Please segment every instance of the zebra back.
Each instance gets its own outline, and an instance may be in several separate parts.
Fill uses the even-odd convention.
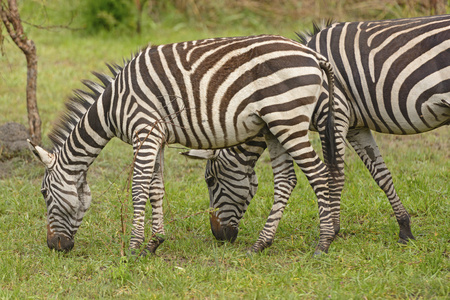
[[[325,56],[333,66],[339,87],[346,96],[353,122],[350,127],[366,127],[382,133],[407,134],[426,132],[449,122],[445,102],[449,100],[450,88],[450,15],[376,21],[333,23],[324,29],[316,25],[313,34],[303,33],[298,36],[309,47]]]

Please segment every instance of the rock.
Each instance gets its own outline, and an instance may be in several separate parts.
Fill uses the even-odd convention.
[[[27,140],[30,137],[27,129],[24,125],[12,122],[10,122],[0,126],[0,158],[1,160],[10,158],[19,154],[23,151],[28,149]]]

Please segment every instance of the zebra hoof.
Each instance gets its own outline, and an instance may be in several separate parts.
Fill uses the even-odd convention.
[[[148,254],[155,254],[156,250],[165,240],[165,239],[159,236],[156,236],[150,241],[146,247],[144,252],[143,253],[147,253],[143,256],[145,256]],[[144,254],[141,254],[141,255],[142,256]]]
[[[400,227],[399,238],[398,243],[403,244],[407,244],[409,240],[415,240],[415,238],[412,233],[410,223],[411,223],[410,218],[409,216],[406,217],[398,221]]]
[[[320,250],[315,250],[314,255],[313,253],[313,257],[317,258],[321,256],[322,256],[323,252]]]
[[[408,240],[405,240],[401,238],[399,238],[398,242],[399,244],[406,245],[408,242]]]
[[[407,243],[411,240],[415,240],[415,237],[411,235],[412,236],[406,237],[402,237],[401,235],[398,241],[399,244],[403,244],[404,245],[409,244]]]
[[[157,236],[152,239],[144,249],[138,249],[134,248],[130,250],[131,257],[132,256],[146,257],[148,255],[156,254],[155,253],[157,248],[163,243],[165,239]]]
[[[140,257],[145,257],[150,254],[150,255],[154,253],[148,252],[150,251],[145,248],[143,249],[134,249],[130,251],[130,255],[137,258]]]
[[[257,241],[251,248],[248,253],[250,252],[254,254],[255,253],[259,253],[263,251],[265,249],[271,246],[273,242],[273,240],[269,240],[267,241]]]
[[[318,257],[328,253],[329,246],[324,246],[318,245],[315,250],[314,254],[313,255],[314,257]]]
[[[262,252],[265,248],[261,248],[263,247],[256,249],[253,245],[252,248],[249,249],[246,254],[247,257],[251,257],[257,254]]]
[[[318,258],[324,255],[328,254],[328,250],[326,251],[321,250],[316,248],[313,255],[314,258]]]

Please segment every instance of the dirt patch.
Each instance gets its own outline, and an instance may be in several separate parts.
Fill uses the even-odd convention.
[[[18,123],[10,122],[0,126],[0,161],[4,161],[20,154],[28,149],[27,140],[29,138],[29,134],[27,130],[24,125]]]
[[[14,157],[29,157],[27,140],[29,137],[28,131],[24,125],[16,123],[10,122],[4,124],[0,126],[0,178],[7,178],[13,172],[14,166]]]

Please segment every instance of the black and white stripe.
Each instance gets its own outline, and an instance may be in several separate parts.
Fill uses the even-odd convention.
[[[164,232],[162,204],[164,186],[162,173],[164,145],[174,143],[197,149],[213,149],[234,146],[263,134],[273,159],[284,161],[291,156],[305,173],[318,198],[321,221],[321,237],[317,250],[326,252],[334,234],[328,204],[328,180],[333,163],[334,145],[334,121],[331,108],[327,119],[329,131],[328,146],[330,157],[328,166],[323,164],[308,141],[308,128],[319,96],[324,88],[323,83],[329,82],[329,89],[333,89],[333,75],[329,63],[320,55],[297,42],[277,36],[262,35],[249,37],[220,38],[149,47],[138,54],[122,68],[112,67],[114,79],[98,74],[104,86],[86,82],[93,93],[78,92],[78,97],[70,102],[64,123],[70,119],[69,125],[58,126],[51,136],[55,146],[51,153],[35,145],[30,145],[34,153],[46,166],[42,189],[48,212],[48,227],[47,238],[49,247],[59,250],[70,250],[74,243],[73,238],[91,201],[91,195],[86,180],[88,168],[111,138],[116,137],[133,145],[135,160],[132,189],[134,212],[132,236],[130,243],[131,250],[140,248],[144,240],[144,212],[146,203],[149,198],[152,206],[152,231],[155,237],[146,247],[147,251],[154,252],[163,239]],[[333,109],[332,91],[326,103]]]
[[[425,132],[450,123],[450,15],[417,18],[364,22],[356,22],[327,24],[326,28],[316,27],[312,34],[299,35],[301,41],[327,58],[333,66],[337,77],[335,102],[337,134],[346,138],[360,157],[381,189],[385,192],[391,204],[400,227],[399,242],[405,242],[409,239],[414,239],[410,227],[410,217],[396,193],[390,173],[384,162],[370,130],[391,134],[412,134]],[[221,177],[225,169],[227,173],[238,172],[249,177],[245,180],[218,181],[217,186],[210,186],[211,206],[219,208],[216,217],[221,220],[221,225],[213,228],[214,236],[224,239],[232,240],[236,238],[238,224],[257,189],[257,178],[252,168],[265,148],[264,141],[259,138],[250,144],[244,144],[231,149],[216,151],[208,163],[205,175],[207,181],[212,182],[211,176]],[[336,233],[340,230],[340,198],[344,182],[343,172],[330,183],[330,202],[334,228]],[[261,240],[273,239],[279,220],[270,216],[261,235],[251,250],[258,251],[264,248],[259,246]],[[282,181],[286,189],[279,191],[287,200],[296,182],[285,176],[278,177],[275,172],[275,182]],[[321,131],[320,123],[324,115],[322,100],[319,100],[314,116],[311,129]],[[336,145],[342,159],[346,151],[343,138],[337,138]],[[236,198],[233,194],[237,189],[242,194],[247,190],[247,199]],[[221,233],[230,226],[234,228],[234,236],[226,236]],[[339,161],[339,166],[343,171],[343,162]],[[286,164],[287,169],[292,163],[288,160]],[[219,189],[221,193],[213,193]],[[232,191],[231,187],[238,187]],[[274,208],[277,202],[275,198]]]

